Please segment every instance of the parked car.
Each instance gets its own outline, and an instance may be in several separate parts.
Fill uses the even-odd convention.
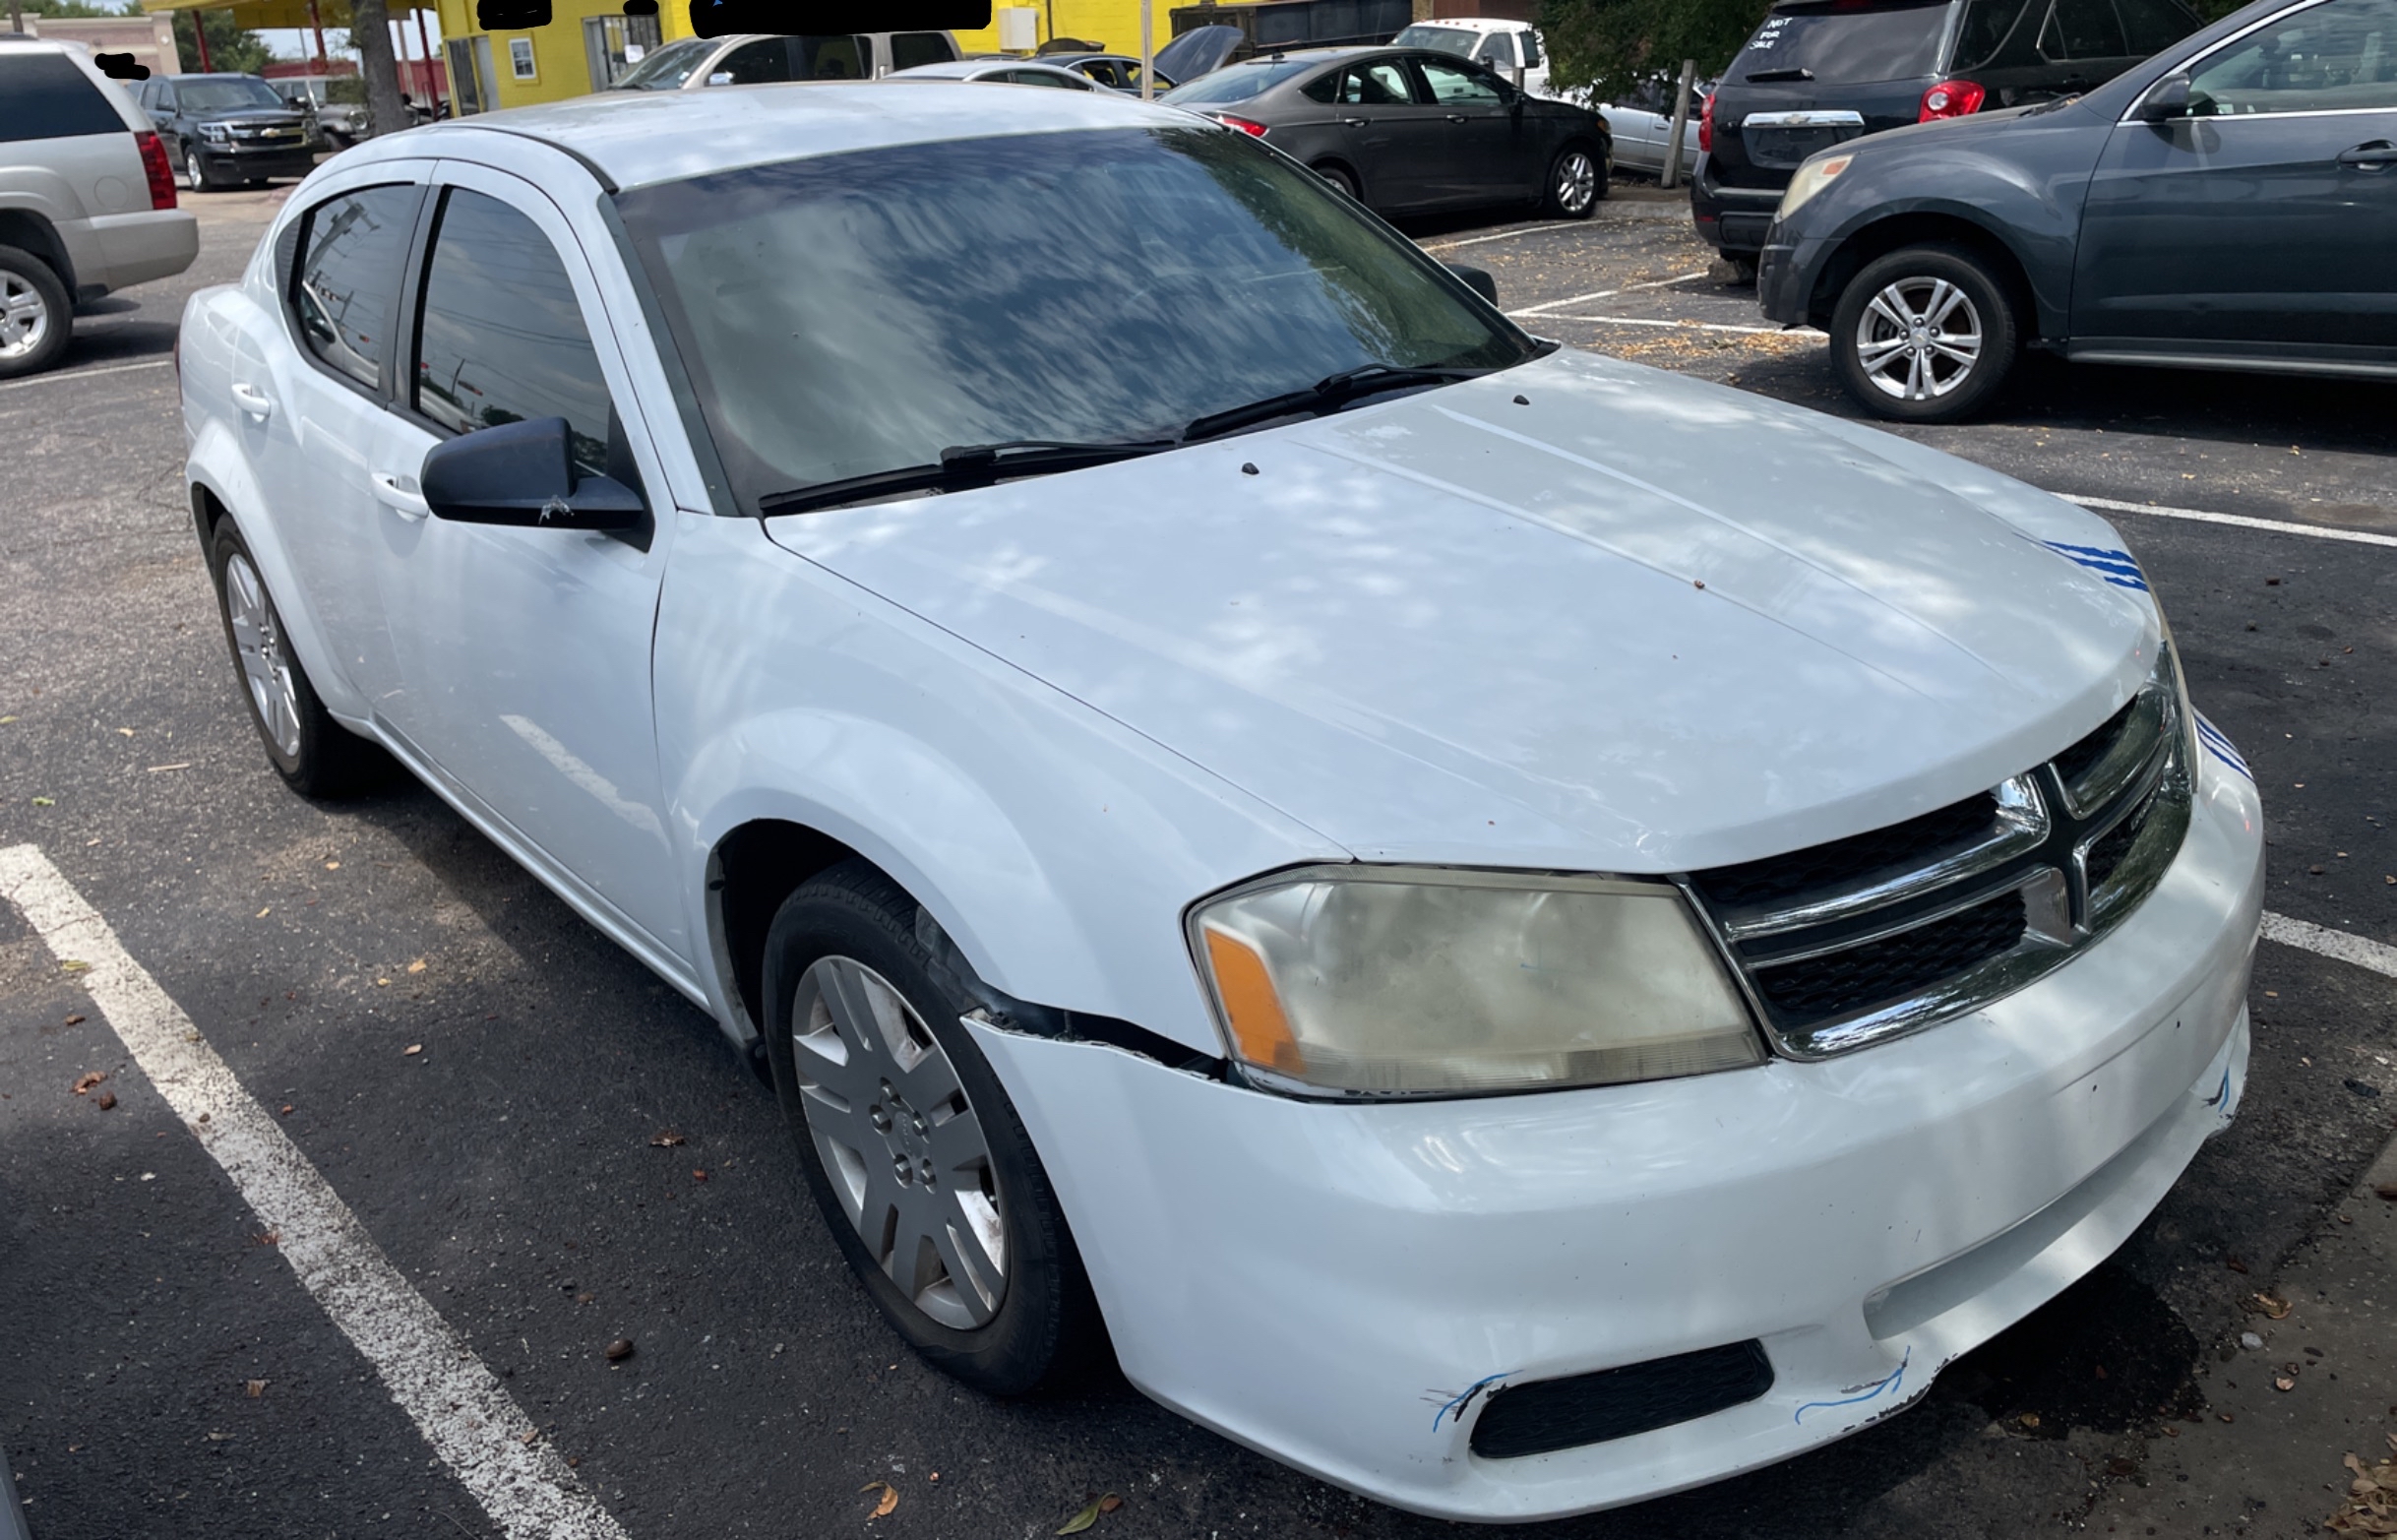
[[[2156,598],[2103,520],[2025,485],[1862,425],[1528,337],[1419,248],[1249,136],[1107,92],[832,86],[557,103],[360,146],[287,201],[241,280],[191,299],[180,375],[190,495],[246,702],[274,769],[303,792],[334,793],[378,744],[685,997],[768,1074],[827,1232],[898,1336],[968,1386],[1017,1392],[1108,1342],[1134,1385],[1241,1443],[1380,1500],[1444,1517],[1522,1520],[1596,1509],[1752,1469],[1876,1423],[1922,1395],[1941,1367],[2059,1292],[2127,1237],[2240,1099],[2264,852],[2256,785],[2187,701]]]
[[[14,37],[0,43],[0,379],[30,374],[55,365],[70,341],[75,307],[121,288],[183,272],[198,254],[197,220],[178,207],[174,175],[158,136],[120,84],[101,75],[82,44]]]
[[[1547,59],[1537,29],[1525,22],[1479,18],[1453,18],[1410,24],[1389,40],[1391,46],[1438,50],[1478,63],[1535,96],[1549,96]]]
[[[712,37],[686,37],[652,48],[608,89],[650,92],[790,81],[873,79],[925,64],[957,59],[962,55],[950,31],[921,31],[844,34],[780,34],[733,33]]]
[[[287,104],[311,118],[316,130],[330,149],[341,150],[372,135],[371,114],[363,99],[362,83],[355,77],[278,77],[268,82]],[[341,99],[355,95],[355,100]]]
[[[1240,28],[1217,24],[1197,27],[1178,34],[1155,51],[1155,63],[1158,70],[1184,83],[1191,82],[1225,66],[1249,46],[1246,33]]]
[[[2084,97],[1876,137],[1807,160],[1794,179],[1766,244],[1758,297],[1772,319],[1824,326],[1840,381],[1871,411],[1907,420],[1953,420],[1989,404],[2026,345],[2083,360],[2397,380],[2397,0],[2269,0],[2242,11]]]
[[[1110,52],[1045,54],[1037,62],[1073,71],[1105,88],[1137,96],[1141,89],[1141,61],[1137,57]],[[1179,83],[1161,70],[1152,70],[1153,90],[1157,94],[1173,90]]]
[[[1514,203],[1542,207],[1562,217],[1587,217],[1608,192],[1612,146],[1605,121],[1583,107],[1525,95],[1486,68],[1446,53],[1418,49],[1319,49],[1252,58],[1183,86],[1161,99],[1265,140],[1378,213],[1407,213]]]
[[[1023,85],[1092,92],[1103,88],[1083,74],[1043,61],[1011,57],[988,57],[926,65],[894,73],[891,79],[917,82],[971,82]]]
[[[1701,123],[1702,159],[1692,179],[1692,214],[1700,235],[1751,274],[1790,173],[1811,154],[1872,132],[2086,92],[2198,29],[2198,17],[2179,0],[1779,0],[1726,72]]]
[[[195,193],[257,183],[278,176],[303,177],[314,168],[318,147],[308,114],[293,107],[263,78],[244,74],[157,75],[142,83],[138,98],[183,172],[185,185]]]
[[[1612,136],[1617,168],[1660,175],[1672,138],[1672,122],[1679,87],[1678,78],[1649,78],[1636,83],[1620,102],[1602,102],[1596,110],[1606,120]],[[1700,131],[1705,105],[1715,88],[1714,81],[1693,84],[1690,103],[1684,125],[1682,170],[1685,175],[1695,169],[1701,151]]]

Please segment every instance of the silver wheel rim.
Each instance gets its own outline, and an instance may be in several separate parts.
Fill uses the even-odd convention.
[[[0,358],[15,358],[31,354],[43,343],[52,323],[49,308],[40,291],[27,276],[11,271],[0,270]]]
[[[1596,170],[1594,162],[1586,153],[1570,152],[1560,160],[1556,175],[1556,194],[1560,208],[1567,213],[1577,215],[1590,207],[1594,201],[1596,186]]]
[[[1854,342],[1862,372],[1876,391],[1893,400],[1915,401],[1936,400],[1954,393],[1972,377],[1986,341],[1982,316],[1963,289],[1944,278],[1911,276],[1892,282],[1874,295],[1858,321]]]
[[[186,182],[189,190],[196,192],[202,190],[202,176],[198,153],[193,147],[185,146],[184,160]]]
[[[804,1114],[816,1148],[849,1218],[882,1271],[930,1319],[957,1330],[977,1328],[993,1320],[1005,1296],[1007,1263],[1002,1200],[987,1142],[950,1058],[906,1000],[878,972],[848,957],[830,956],[813,963],[799,979],[792,1015],[793,1057]]]
[[[295,677],[285,653],[278,619],[258,573],[247,556],[237,551],[227,559],[224,577],[225,602],[236,652],[255,711],[270,742],[285,759],[296,759],[302,748]]]

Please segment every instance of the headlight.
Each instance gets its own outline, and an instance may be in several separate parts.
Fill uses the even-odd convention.
[[[1231,1051],[1259,1081],[1300,1094],[1449,1095],[1591,1085],[1693,1075],[1761,1063],[1761,1041],[1719,957],[1680,892],[1669,884],[1567,876],[1354,865],[1306,868],[1261,879],[1201,904],[1190,915],[1190,940]]]
[[[230,135],[227,127],[221,123],[210,122],[199,125],[200,136],[205,140],[214,143],[224,143],[229,142]]]
[[[1847,169],[1853,160],[1850,154],[1810,159],[1802,164],[1793,177],[1776,212],[1775,219],[1784,219],[1827,186]]]

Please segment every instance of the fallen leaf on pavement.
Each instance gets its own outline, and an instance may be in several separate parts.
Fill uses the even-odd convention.
[[[608,1343],[604,1350],[604,1358],[610,1362],[620,1362],[634,1355],[635,1345],[630,1338],[619,1338]]]
[[[85,1095],[92,1089],[107,1079],[106,1072],[88,1072],[76,1079],[73,1084],[73,1092],[78,1095]]]
[[[252,1379],[245,1382],[246,1394],[250,1398],[258,1398],[262,1397],[268,1385],[268,1381],[261,1379]]]
[[[1099,1506],[1101,1513],[1110,1513],[1120,1509],[1123,1505],[1123,1501],[1117,1494],[1109,1493],[1100,1498]]]
[[[2368,1536],[2397,1536],[2397,1434],[2387,1438],[2391,1455],[2368,1467],[2352,1451],[2342,1462],[2353,1475],[2348,1499],[2323,1526],[2336,1533]]]
[[[415,1056],[421,1054],[423,1050],[423,1045],[419,1043],[408,1045],[403,1051],[403,1056]]]
[[[708,1180],[708,1173],[704,1169],[695,1169],[691,1173],[694,1180],[700,1182],[705,1182]]]
[[[36,796],[31,799],[31,805],[38,807],[48,807],[55,806],[55,799],[42,796]]]
[[[2276,1390],[2285,1392],[2293,1390],[2296,1386],[2296,1380],[2286,1376],[2279,1376],[2274,1379],[2273,1383]]]
[[[536,1427],[521,1436],[521,1443],[528,1446],[537,1442],[541,1436],[540,1431]]]
[[[2018,1420],[2021,1426],[2026,1429],[2035,1430],[2041,1426],[2041,1419],[2037,1413],[2027,1412],[2020,1415]]]
[[[64,1024],[70,1026],[82,1023],[86,1018],[83,1015],[73,1014],[65,1017]]]
[[[427,964],[426,959],[420,958],[409,963],[405,969],[410,974],[420,973],[426,970]]]
[[[2397,1181],[2376,1184],[2373,1189],[2374,1195],[2384,1201],[2397,1201]]]
[[[2259,1291],[2252,1296],[2255,1308],[2268,1319],[2277,1320],[2287,1319],[2293,1308],[2291,1303]]]
[[[1094,1499],[1070,1518],[1054,1534],[1061,1536],[1080,1533],[1090,1529],[1103,1512],[1111,1512],[1122,1506],[1122,1498],[1110,1493]]]
[[[61,962],[62,970],[69,973],[77,973],[88,971],[91,966],[90,962],[80,959],[66,959]]]
[[[875,1518],[886,1516],[893,1511],[898,1502],[898,1493],[887,1482],[879,1480],[867,1483],[859,1489],[861,1493],[880,1491],[881,1495],[869,1516]]]
[[[685,1137],[675,1130],[667,1129],[659,1132],[648,1140],[649,1146],[662,1148],[679,1146],[686,1142]]]
[[[117,1103],[117,1099],[113,1092],[103,1092],[97,1099],[96,1104],[99,1110],[104,1111],[113,1110]]]

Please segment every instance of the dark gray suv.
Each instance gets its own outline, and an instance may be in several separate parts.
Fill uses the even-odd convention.
[[[1953,420],[1988,402],[2026,344],[2081,360],[2397,380],[2397,0],[2261,0],[2092,92],[2040,106],[1895,131],[1813,155],[1795,171],[1762,254],[1759,300],[1771,320],[1823,326],[1842,384],[1871,411],[1902,420]]]

